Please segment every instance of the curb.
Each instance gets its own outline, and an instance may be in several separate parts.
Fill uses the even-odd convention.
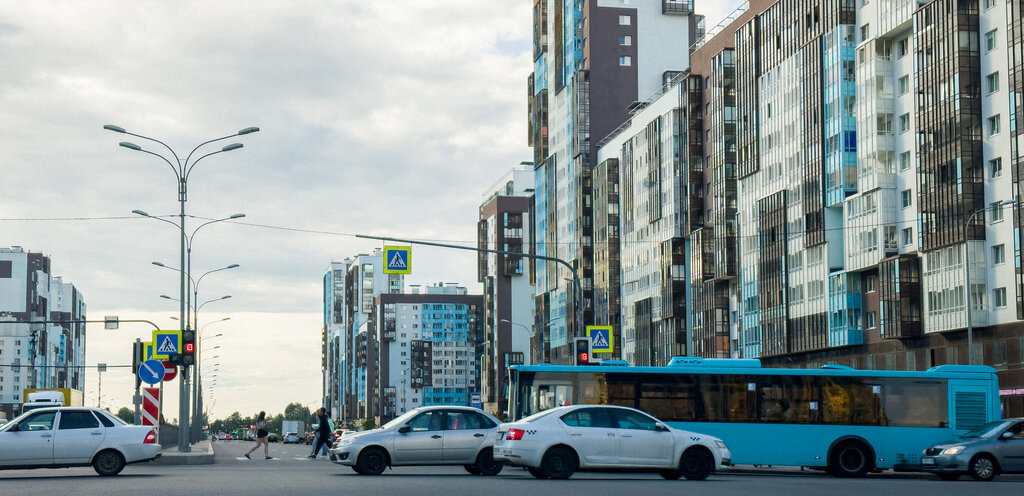
[[[214,464],[214,451],[212,442],[209,440],[203,440],[191,445],[191,452],[179,452],[176,447],[168,448],[161,451],[161,456],[150,463],[158,465],[193,465]]]

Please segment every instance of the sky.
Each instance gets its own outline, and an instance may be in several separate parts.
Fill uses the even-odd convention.
[[[261,131],[200,147],[199,157],[236,141],[244,148],[203,158],[189,174],[185,225],[188,233],[207,221],[244,213],[245,218],[202,226],[192,238],[192,277],[236,263],[240,267],[209,274],[199,283],[199,327],[205,344],[203,370],[212,391],[207,400],[211,418],[281,412],[288,403],[321,405],[322,278],[330,262],[373,251],[383,243],[354,237],[356,233],[474,245],[480,196],[508,170],[533,157],[527,145],[527,78],[532,70],[531,0],[439,0],[175,2],[111,0],[99,1],[0,2],[0,172],[0,247],[16,246],[51,257],[51,273],[75,285],[86,301],[88,319],[149,320],[163,329],[177,329],[178,303],[159,296],[179,297],[179,272],[152,265],[153,261],[180,268],[180,230],[172,224],[132,214],[137,209],[176,223],[179,210],[176,178],[168,162],[117,145],[126,140],[175,160],[156,143],[102,129],[107,123],[164,142],[183,159],[196,145],[255,125]],[[148,340],[153,326],[124,322],[116,331],[95,323],[87,325],[86,404],[130,408],[134,382],[129,368],[133,340]],[[457,282],[479,293],[474,253],[417,246],[406,285]],[[707,16],[709,29],[741,3],[696,1],[696,12]],[[165,389],[164,416],[177,418],[177,382]],[[108,364],[102,375],[93,366]]]

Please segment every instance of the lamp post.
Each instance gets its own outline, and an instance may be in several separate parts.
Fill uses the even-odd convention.
[[[193,380],[195,384],[192,410],[193,418],[193,427],[195,439],[199,439],[201,434],[202,422],[202,378],[201,371],[202,367],[203,337],[203,333],[209,325],[231,320],[229,316],[222,319],[208,323],[199,328],[198,323],[198,314],[200,309],[207,304],[215,301],[219,301],[231,298],[230,294],[218,298],[210,300],[198,305],[193,315],[194,319],[193,327],[198,329],[196,343],[196,359],[195,366],[193,370]],[[217,269],[203,274],[196,283],[196,289],[204,276],[210,273],[231,268],[238,267],[237,263],[222,269]],[[198,294],[196,291],[196,298],[193,302],[198,303]],[[211,338],[224,335],[222,333],[211,337]]]
[[[975,216],[981,213],[994,208],[1001,208],[1006,205],[1010,205],[1017,202],[1013,199],[1009,199],[990,206],[975,210],[968,218],[965,227],[964,261],[965,271],[966,307],[967,327],[968,349],[968,364],[971,365],[975,364],[973,348],[973,326],[971,309],[972,305],[971,296],[970,267],[969,248],[970,240],[966,238],[967,233],[966,231],[973,222]]]
[[[529,356],[527,365],[532,365],[534,360],[533,359],[533,339],[535,335],[535,331],[523,324],[513,322],[507,319],[500,319],[500,322],[506,323],[514,326],[518,326],[524,329],[528,334],[528,350]]]
[[[185,204],[187,200],[187,184],[189,175],[197,163],[209,156],[242,148],[242,143],[233,143],[225,146],[218,150],[201,155],[193,161],[192,157],[200,148],[207,144],[260,131],[258,127],[247,127],[233,134],[205,141],[196,146],[186,157],[184,161],[180,159],[173,149],[163,142],[154,138],[129,132],[122,127],[114,125],[104,125],[104,129],[136,137],[160,144],[170,152],[174,162],[161,154],[144,149],[137,144],[125,141],[118,144],[122,147],[155,156],[166,162],[174,172],[178,188],[178,199],[180,206],[179,216],[181,272],[180,279],[180,320],[188,327],[188,321],[186,317],[186,247]],[[189,385],[188,374],[183,371],[179,385],[179,421],[178,451],[190,452],[190,445],[188,424],[189,404]]]

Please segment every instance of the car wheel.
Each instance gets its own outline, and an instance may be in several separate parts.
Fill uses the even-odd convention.
[[[351,468],[357,473],[361,475],[365,475],[359,468],[357,465],[351,466]]]
[[[474,475],[478,475],[481,473],[474,464],[467,464],[463,466],[465,467],[464,468],[469,474]]]
[[[662,470],[658,472],[661,477],[668,480],[677,480],[682,476],[682,472],[678,470]]]
[[[537,468],[531,467],[527,467],[527,471],[537,479],[547,479],[549,478],[547,474],[541,470]]]
[[[997,472],[997,468],[995,460],[990,456],[986,454],[979,454],[972,459],[968,467],[969,475],[974,479],[978,481],[989,481],[993,479]]]
[[[947,473],[939,473],[937,474],[936,474],[941,480],[946,481],[955,481],[959,479],[960,475],[961,474]]]
[[[829,467],[833,475],[837,477],[863,477],[871,468],[871,463],[867,448],[861,442],[853,441],[846,441],[839,444],[831,453]]]
[[[370,475],[378,475],[382,473],[387,466],[387,455],[381,448],[370,448],[362,451],[359,456],[357,462],[357,466],[361,474]]]
[[[112,450],[103,450],[94,457],[92,464],[95,471],[101,476],[114,476],[121,472],[125,466],[125,461],[123,457],[119,452]]]
[[[568,479],[575,471],[578,465],[575,454],[567,448],[560,446],[556,446],[549,449],[545,454],[542,460],[540,469],[551,479]]]
[[[681,455],[679,472],[689,480],[704,480],[713,472],[714,459],[707,449],[701,446],[696,446],[688,449]]]
[[[493,454],[492,449],[488,447],[483,450],[479,453],[474,466],[478,473],[487,476],[492,476],[496,475],[502,471],[503,465],[493,459]]]

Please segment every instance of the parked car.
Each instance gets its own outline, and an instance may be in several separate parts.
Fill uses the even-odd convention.
[[[575,405],[559,407],[544,411],[516,422],[501,424],[498,428],[498,437],[494,449],[495,460],[525,467],[537,478],[567,479],[577,470],[624,469],[657,471],[662,477],[672,480],[682,477],[692,480],[704,480],[719,466],[730,464],[731,453],[722,440],[711,436],[673,428],[646,413],[632,408],[606,405]]]
[[[156,431],[151,427],[129,425],[117,417],[104,410],[80,407],[50,407],[32,410],[21,415],[0,428],[0,469],[55,468],[91,465],[100,476],[111,476],[119,474],[127,464],[151,461],[159,457],[161,448],[157,441]]]
[[[1002,473],[1024,473],[1024,418],[1011,418],[987,423],[962,435],[957,439],[930,447],[925,450],[922,457],[922,469],[932,473],[944,480],[955,480],[966,474],[979,481],[989,481],[996,475]]]
[[[294,432],[289,432],[284,435],[283,442],[285,444],[293,443],[298,444],[300,443],[300,439],[298,433]]]
[[[269,433],[268,436],[268,442],[273,443],[274,443],[278,442],[278,436],[274,433]]]
[[[337,463],[350,466],[359,474],[379,475],[389,466],[418,465],[462,465],[470,474],[497,475],[502,469],[502,465],[494,460],[492,447],[495,439],[498,419],[476,408],[455,406],[429,406],[414,409],[390,421],[380,428],[342,436],[331,450],[330,459]]]
[[[304,440],[305,444],[310,445],[312,444],[316,437],[316,432],[315,430],[313,431],[309,431],[305,437]]]
[[[335,441],[345,435],[346,431],[345,429],[336,429],[333,434],[333,437]]]

